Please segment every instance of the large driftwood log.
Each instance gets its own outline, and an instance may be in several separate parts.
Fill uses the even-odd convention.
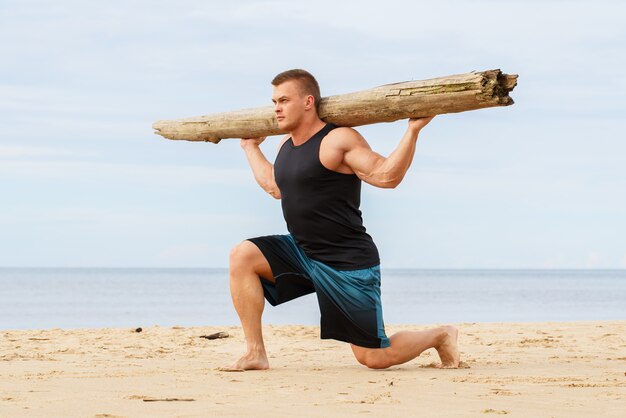
[[[498,106],[507,106],[514,103],[508,94],[517,84],[517,75],[507,75],[496,69],[424,80],[390,84],[359,92],[325,97],[320,101],[319,114],[324,121],[341,126],[357,126],[402,119],[465,111]],[[157,121],[152,125],[158,135],[171,139],[181,140],[218,142],[224,138],[237,138],[266,136],[284,133],[278,127],[272,105],[264,107],[254,108],[183,119]]]

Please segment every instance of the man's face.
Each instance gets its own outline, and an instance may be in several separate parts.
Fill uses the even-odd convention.
[[[302,93],[296,80],[289,80],[277,86],[274,86],[274,90],[272,98],[274,105],[274,109],[279,128],[285,132],[289,132],[298,126],[307,108],[307,96]]]

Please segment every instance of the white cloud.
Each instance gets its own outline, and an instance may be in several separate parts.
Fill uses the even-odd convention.
[[[236,214],[224,213],[218,208],[210,212],[196,212],[191,209],[187,209],[175,217],[170,210],[162,208],[141,207],[118,204],[114,207],[80,206],[49,206],[41,208],[18,206],[0,208],[0,225],[17,225],[28,226],[30,230],[33,225],[49,224],[54,225],[67,225],[67,224],[100,226],[115,225],[116,230],[123,228],[160,228],[185,229],[191,226],[195,229],[219,229],[220,225],[253,224],[257,219],[253,213],[243,214]]]
[[[565,258],[563,253],[559,253],[549,258],[544,260],[540,267],[544,269],[554,269],[567,268],[568,264]]]
[[[172,264],[195,262],[199,259],[206,258],[208,254],[216,250],[221,250],[221,248],[216,248],[206,243],[191,243],[189,244],[185,244],[170,246],[162,250],[157,254],[156,258],[166,264]]]
[[[0,84],[0,110],[17,114],[27,114],[34,118],[49,117],[62,117],[75,122],[80,122],[79,118],[89,116],[93,119],[113,116],[128,112],[128,109],[122,110],[119,103],[119,94],[105,91],[87,91],[74,88],[21,84],[5,84]]]
[[[586,265],[585,263],[586,268],[597,268],[602,266],[603,258],[601,254],[594,250],[594,251],[589,252],[587,256]]]
[[[91,152],[60,148],[33,146],[6,146],[0,145],[0,159],[21,159],[38,158],[61,157],[92,157],[96,155],[95,153]],[[0,165],[0,172],[2,169]]]
[[[113,184],[117,183],[132,184],[145,184],[154,186],[173,187],[184,187],[222,184],[232,186],[248,185],[253,181],[249,169],[216,168],[188,165],[156,165],[125,163],[103,162],[59,161],[32,161],[10,160],[0,162],[0,178],[26,180],[47,182],[52,181],[58,182],[63,180],[79,183]]]

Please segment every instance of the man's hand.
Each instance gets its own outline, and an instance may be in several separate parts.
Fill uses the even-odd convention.
[[[255,138],[242,138],[240,142],[240,144],[243,149],[247,149],[249,147],[253,146],[257,146],[257,147],[267,138],[265,137],[259,137]]]
[[[409,119],[408,122],[408,128],[417,134],[424,127],[436,116],[429,116],[431,117],[413,118]]]

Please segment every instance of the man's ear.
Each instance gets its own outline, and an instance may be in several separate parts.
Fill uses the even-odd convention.
[[[308,95],[306,98],[305,110],[310,110],[314,107],[315,103],[314,104],[315,100],[314,97],[312,95]]]

